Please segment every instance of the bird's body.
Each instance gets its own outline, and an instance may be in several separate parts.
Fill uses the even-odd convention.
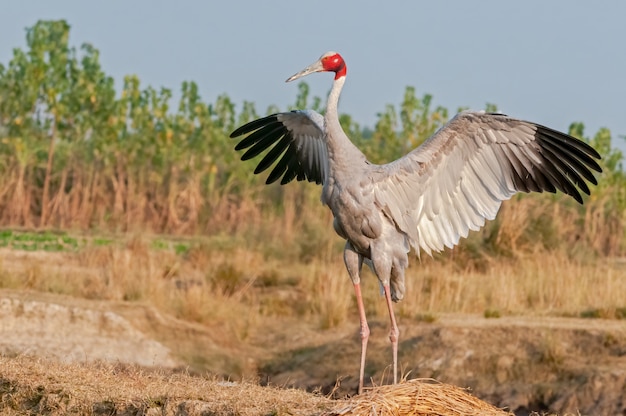
[[[370,163],[363,154],[348,138],[339,124],[337,105],[347,71],[342,57],[334,52],[328,52],[316,62],[287,80],[291,81],[313,72],[334,72],[335,76],[324,117],[310,109],[275,114],[248,123],[232,133],[231,138],[251,133],[237,144],[236,150],[247,149],[241,160],[251,158],[269,149],[254,171],[258,173],[274,165],[266,183],[271,183],[282,177],[281,184],[305,179],[322,185],[321,201],[333,212],[335,232],[346,240],[344,260],[355,290],[361,325],[362,348],[359,393],[363,386],[365,357],[369,332],[360,290],[360,274],[363,262],[367,262],[377,276],[384,290],[391,323],[390,339],[393,347],[394,383],[397,379],[397,345],[399,334],[391,302],[401,300],[405,292],[404,275],[411,246],[418,253],[422,250],[429,254],[453,247],[472,230],[477,230],[496,215],[502,202],[518,192],[562,191],[582,203],[580,191],[590,194],[586,181],[596,184],[592,171],[601,172],[598,153],[584,142],[546,127],[494,113],[464,112],[457,115],[423,144],[398,160],[382,165]]]

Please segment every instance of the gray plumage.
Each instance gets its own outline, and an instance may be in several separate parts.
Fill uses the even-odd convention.
[[[330,52],[288,80],[296,79],[312,72],[331,71],[336,73],[325,116],[310,110],[296,111],[274,114],[246,124],[233,132],[231,138],[251,133],[237,144],[236,150],[247,149],[241,160],[251,158],[267,150],[254,172],[259,173],[273,166],[266,183],[280,180],[283,185],[295,179],[322,184],[322,201],[333,213],[335,230],[346,242],[344,257],[348,271],[355,287],[361,320],[362,350],[359,391],[362,390],[365,353],[369,332],[360,296],[360,271],[364,259],[369,263],[383,286],[388,303],[392,329],[390,337],[394,346],[394,382],[397,370],[397,338],[399,334],[390,302],[402,299],[404,292],[404,271],[408,264],[410,246],[418,253],[422,250],[428,254],[453,247],[472,230],[479,230],[487,220],[494,219],[502,203],[518,192],[562,191],[582,203],[581,193],[590,194],[586,181],[597,185],[593,172],[602,172],[596,160],[601,157],[591,146],[571,136],[534,123],[515,119],[502,114],[466,111],[457,115],[424,143],[400,159],[381,165],[370,163],[348,138],[339,125],[337,106],[340,92],[345,81],[346,64],[337,53]]]

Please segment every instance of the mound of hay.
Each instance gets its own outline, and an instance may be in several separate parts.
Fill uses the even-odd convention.
[[[473,415],[496,416],[508,416],[512,414],[497,408],[471,395],[464,389],[454,386],[441,383],[431,379],[415,379],[397,384],[376,387],[361,395],[350,398],[334,409],[322,415],[327,416],[345,416],[349,415],[370,416],[384,416],[388,415],[401,416],[460,416]]]

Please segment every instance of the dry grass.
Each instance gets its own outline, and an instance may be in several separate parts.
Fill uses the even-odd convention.
[[[486,311],[498,311],[502,314],[546,315],[577,315],[585,309],[610,305],[617,307],[626,305],[626,267],[611,260],[601,259],[585,262],[577,261],[560,252],[544,252],[520,256],[516,259],[492,261],[482,270],[460,270],[451,262],[434,262],[427,259],[420,265],[414,265],[407,274],[409,295],[400,309],[410,316],[411,311],[479,313]]]
[[[298,250],[290,254],[275,249],[283,243],[270,241],[260,246],[243,242],[236,236],[187,240],[190,248],[178,254],[171,246],[155,248],[149,236],[120,238],[108,246],[88,246],[72,252],[47,253],[0,249],[0,287],[65,294],[77,298],[110,300],[122,305],[142,304],[206,329],[220,343],[213,356],[203,341],[183,346],[176,354],[198,372],[216,365],[206,361],[208,356],[218,359],[220,351],[237,351],[241,359],[219,374],[256,374],[256,365],[274,354],[285,354],[286,349],[307,348],[313,338],[320,342],[336,338],[332,331],[315,330],[337,328],[336,333],[356,332],[357,320],[352,291],[334,236],[329,232],[328,242],[321,237],[324,254],[318,258],[300,259]],[[414,260],[407,274],[408,290],[407,299],[395,306],[401,325],[444,318],[438,314],[453,313],[498,316],[508,319],[507,315],[579,316],[617,318],[626,305],[626,270],[621,263],[597,259],[574,260],[563,251],[538,250],[533,254],[521,254],[497,260],[487,254],[465,267],[458,257],[465,255],[464,251],[444,254],[441,258]],[[30,405],[34,413],[66,414],[72,405],[78,410],[73,413],[110,414],[166,412],[180,405],[191,413],[204,409],[215,414],[291,414],[291,405],[277,404],[275,410],[249,410],[245,400],[231,406],[232,397],[217,403],[205,398],[205,390],[230,392],[243,387],[223,386],[213,379],[190,378],[186,375],[154,372],[119,366],[82,366],[58,367],[60,373],[76,370],[75,380],[92,376],[106,381],[125,376],[116,388],[86,387],[56,388],[59,378],[52,377],[49,384],[42,375],[21,387],[23,396],[8,392],[7,367],[16,366],[37,374],[37,365],[53,370],[54,366],[20,357],[18,364],[3,364],[0,373],[0,386],[5,394],[0,404],[13,411]],[[386,324],[386,310],[374,275],[367,270],[363,279],[365,300],[370,321]],[[540,359],[558,366],[563,355],[559,344],[547,339]],[[253,364],[247,363],[245,352],[253,349],[262,344],[263,357]],[[383,349],[371,347],[369,361],[386,363],[387,357],[377,360],[376,355]],[[345,402],[339,410],[358,412],[356,402]],[[476,365],[472,371],[498,371],[486,360],[483,367]],[[297,328],[298,342],[289,331],[276,331],[277,327]],[[357,371],[351,352],[350,364],[340,374]],[[93,400],[81,399],[83,393],[92,395]],[[238,390],[232,396],[254,393]],[[176,337],[179,332],[155,335]],[[413,400],[408,392],[402,400]],[[341,338],[353,345],[352,338]],[[374,338],[386,341],[385,335]]]
[[[266,415],[314,414],[330,407],[331,401],[321,396],[310,394],[300,390],[263,387],[251,382],[232,382],[174,373],[166,373],[119,365],[91,364],[64,364],[23,356],[12,359],[0,356],[0,411],[3,415],[32,414],[65,415],[69,414],[92,415],[130,415],[140,414],[155,415],[159,414],[212,415],[216,416],[237,415],[245,416]]]
[[[331,411],[323,414],[329,416],[367,416],[371,415],[386,416],[423,416],[440,415],[459,416],[472,415],[495,416],[507,416],[513,414],[497,408],[471,395],[464,389],[437,382],[431,379],[414,379],[394,385],[387,385],[374,388],[365,394],[348,399],[345,405],[337,406]]]
[[[353,295],[339,248],[320,258],[302,261],[272,250],[272,242],[262,247],[247,247],[233,238],[194,240],[186,253],[176,254],[173,249],[151,247],[149,238],[134,237],[121,244],[100,247],[95,245],[75,252],[47,253],[0,249],[0,287],[58,293],[81,298],[136,302],[152,305],[163,312],[184,320],[206,324],[226,322],[239,340],[246,340],[253,325],[268,317],[294,317],[323,328],[337,327],[355,318]],[[487,313],[491,316],[525,315],[579,316],[590,310],[607,311],[623,309],[626,305],[626,265],[605,259],[577,260],[560,251],[553,252],[542,250],[535,253],[497,260],[484,255],[480,268],[457,266],[454,252],[445,253],[438,259],[414,259],[407,273],[407,297],[395,307],[400,318],[413,319],[445,313]],[[370,318],[385,317],[386,311],[375,276],[364,267],[363,287],[367,311]]]
[[[160,415],[211,415],[215,416],[292,415],[376,415],[421,416],[506,415],[510,414],[476,398],[463,389],[429,380],[417,379],[394,385],[371,388],[366,394],[343,400],[334,400],[299,390],[260,386],[252,381],[232,382],[177,373],[167,373],[120,365],[90,364],[62,364],[26,356],[11,358],[0,356],[0,412],[4,415],[33,414],[62,415],[74,414],[89,415],[129,415],[133,414]]]
[[[114,244],[103,246],[89,245],[74,252],[55,253],[20,253],[0,248],[0,287],[59,293],[84,298],[147,303],[178,318],[203,324],[226,322],[238,340],[248,339],[251,329],[263,318],[289,316],[326,328],[337,327],[356,318],[352,290],[342,259],[342,241],[332,232],[332,217],[327,208],[320,205],[318,188],[286,186],[264,188],[263,198],[256,200],[254,195],[234,201],[225,198],[221,214],[214,217],[215,227],[197,232],[222,230],[210,237],[165,237],[145,234],[113,236]],[[611,311],[626,307],[626,265],[615,262],[608,254],[620,252],[617,236],[623,236],[620,212],[603,211],[605,203],[601,197],[590,196],[583,208],[556,197],[541,195],[514,199],[504,204],[497,218],[454,249],[432,258],[423,256],[421,261],[414,257],[407,272],[407,295],[395,309],[401,318],[432,320],[439,313],[474,313],[501,316],[509,314],[577,316],[591,310]],[[386,307],[380,299],[378,283],[368,269],[364,268],[363,287],[368,317],[386,317]],[[176,252],[174,244],[183,241],[189,248],[183,252]],[[150,242],[157,238],[167,243],[157,250]]]

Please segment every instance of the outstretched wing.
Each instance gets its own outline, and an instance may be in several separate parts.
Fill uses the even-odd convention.
[[[422,249],[429,254],[456,245],[461,237],[467,237],[469,230],[477,230],[484,225],[486,219],[494,219],[502,202],[518,192],[551,192],[562,191],[582,203],[581,191],[588,195],[590,191],[585,181],[598,184],[592,172],[602,172],[596,160],[601,157],[591,146],[571,136],[534,123],[513,119],[501,114],[478,112],[462,112],[454,118],[423,144],[405,156],[391,163],[379,167],[377,177],[373,178],[376,203],[410,238],[412,246],[417,250]]]
[[[254,174],[262,172],[274,165],[273,169],[266,180],[267,184],[273,183],[282,176],[281,184],[286,184],[295,178],[299,181],[306,180],[322,185],[326,180],[328,172],[328,152],[325,140],[323,115],[311,110],[301,110],[274,114],[248,123],[235,130],[229,137],[234,138],[250,133],[235,146],[236,150],[249,149],[242,155],[241,160],[248,160],[269,149],[255,169]]]

